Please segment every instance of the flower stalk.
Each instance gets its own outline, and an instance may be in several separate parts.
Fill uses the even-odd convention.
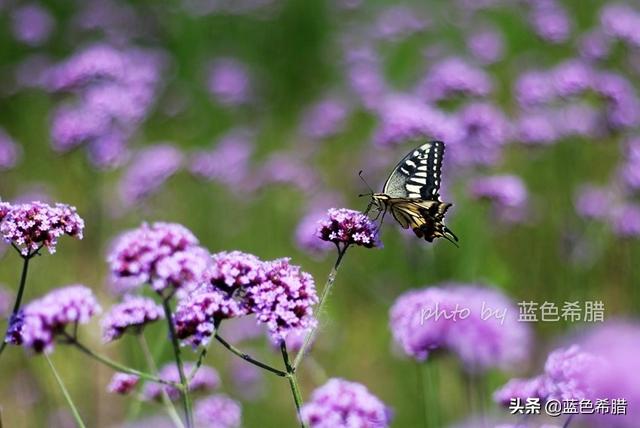
[[[318,304],[316,313],[318,318],[321,316],[328,297],[332,289],[340,266],[349,246],[348,244],[341,246],[336,244],[338,251],[338,255],[325,284]],[[320,321],[319,320],[318,324],[309,331],[306,336],[303,344],[296,356],[293,363],[293,368],[294,370],[298,368],[306,352],[315,339]]]
[[[177,428],[184,428],[184,425],[165,389],[162,387],[161,400],[169,416],[176,427]],[[148,366],[148,369],[153,373],[158,373],[158,370],[147,342],[143,334],[140,333],[136,335],[140,346]]]
[[[181,357],[180,347],[174,326],[172,312],[170,306],[169,299],[163,299],[163,305],[165,316],[168,326],[169,334],[173,348],[176,365],[177,366],[180,378],[180,382],[182,386],[181,393],[185,415],[186,425],[187,428],[193,428],[193,419],[191,401],[189,394],[189,387],[187,378],[185,374],[183,363]]]
[[[294,400],[295,405],[296,409],[296,413],[301,426],[301,428],[308,428],[302,419],[300,411],[303,403],[302,397],[295,372],[295,368],[291,364],[288,354],[285,341],[283,339],[280,343],[280,347],[283,358],[284,363],[287,371],[287,376]]]
[[[52,371],[57,382],[70,408],[74,418],[79,428],[86,428],[86,426],[83,422],[81,417],[68,392],[60,376],[48,355],[45,353],[44,355],[47,362]]]

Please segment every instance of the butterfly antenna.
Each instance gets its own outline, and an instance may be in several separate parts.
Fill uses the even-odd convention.
[[[373,195],[374,191],[364,178],[363,175],[363,170],[360,170],[358,174],[360,178],[364,183],[370,191],[370,193],[366,194],[359,194],[358,197],[369,196]]]

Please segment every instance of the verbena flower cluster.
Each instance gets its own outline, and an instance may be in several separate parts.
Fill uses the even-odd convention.
[[[179,224],[158,222],[150,225],[145,223],[138,228],[124,233],[116,240],[108,256],[112,279],[117,289],[128,290],[146,283],[151,285],[157,293],[171,293],[175,290],[200,285],[204,280],[204,273],[209,262],[209,254],[199,246],[197,238],[187,229]]]
[[[361,212],[344,208],[338,209],[333,208],[328,210],[326,217],[318,222],[318,226],[316,232],[316,236],[325,241],[332,242],[336,244],[351,245],[351,244],[363,246],[369,248],[381,246],[377,227],[366,215]]]
[[[240,403],[223,394],[217,394],[199,400],[195,402],[194,411],[194,416],[197,427],[206,428],[240,428],[242,421],[242,409]]]
[[[309,328],[315,325],[316,321],[311,308],[318,300],[313,279],[308,273],[303,272],[299,266],[290,264],[290,259],[281,259],[265,262],[250,254],[234,251],[217,253],[212,256],[212,263],[206,274],[206,283],[179,302],[174,319],[177,335],[187,343],[197,346],[208,341],[214,331],[215,323],[227,318],[231,318],[243,315],[255,315],[258,323],[266,325],[274,341],[284,340],[291,331]]]
[[[71,285],[53,291],[41,298],[33,301],[21,310],[18,315],[11,320],[10,330],[5,341],[15,345],[21,345],[37,353],[50,353],[54,348],[54,342],[57,336],[65,332],[66,327],[88,323],[93,316],[100,313],[101,309],[92,291],[83,285]]]
[[[148,324],[164,318],[163,308],[151,299],[142,297],[127,295],[122,302],[113,306],[102,320],[103,342],[110,342],[119,338],[128,331],[139,333]]]
[[[206,344],[215,331],[215,323],[222,320],[235,317],[246,314],[246,310],[242,309],[240,304],[233,299],[216,290],[206,291],[198,290],[195,295],[183,299],[179,302],[174,315],[174,322],[176,330],[176,334],[178,338],[195,347]]]
[[[468,284],[445,283],[440,285],[407,292],[397,299],[390,311],[390,326],[393,337],[407,355],[420,361],[426,360],[431,352],[438,350],[447,350],[458,356],[464,364],[466,369],[471,372],[480,371],[493,367],[508,369],[525,362],[530,354],[531,334],[527,326],[516,319],[517,308],[511,300],[497,290],[483,286]]]
[[[603,398],[595,395],[592,383],[598,373],[607,368],[605,360],[582,349],[576,345],[556,350],[549,354],[545,365],[543,374],[529,379],[513,379],[494,393],[494,401],[507,406],[512,398],[538,398],[543,402],[547,400],[577,400]]]
[[[0,201],[0,232],[5,242],[13,244],[20,248],[21,254],[25,256],[44,246],[51,253],[55,252],[59,236],[67,235],[79,239],[83,238],[84,221],[77,213],[75,207],[58,203],[52,206],[41,202],[37,201],[31,203],[11,204]]]
[[[188,388],[190,392],[209,391],[220,387],[220,378],[216,370],[208,366],[203,365],[198,370],[196,374],[189,383]],[[144,385],[143,396],[146,400],[160,400],[164,389],[170,400],[175,401],[180,398],[180,391],[171,386],[150,382],[148,382]],[[158,377],[163,380],[169,382],[180,383],[180,377],[178,369],[175,363],[169,363],[162,367],[158,373]],[[182,366],[187,377],[196,365],[196,364],[187,362]]]
[[[373,428],[384,428],[390,425],[392,417],[390,409],[364,386],[358,383],[352,382],[337,378],[333,378],[312,393],[311,398],[301,409],[301,418],[311,428],[348,428],[352,427]]]
[[[284,258],[265,263],[265,281],[249,289],[247,295],[249,306],[259,322],[266,325],[273,340],[277,341],[286,339],[287,335],[293,330],[313,328],[318,322],[313,315],[313,307],[318,301],[314,281],[311,275],[302,271],[300,267],[290,264],[290,259]]]
[[[111,393],[123,395],[127,395],[131,393],[137,386],[140,380],[138,376],[125,373],[115,373],[112,378],[108,386],[107,385],[107,390]]]
[[[524,220],[527,214],[528,192],[523,182],[519,177],[512,175],[497,175],[495,176],[483,177],[473,180],[469,185],[469,192],[472,198],[479,199],[485,199],[491,201],[494,212],[497,218],[507,222],[520,222]]]

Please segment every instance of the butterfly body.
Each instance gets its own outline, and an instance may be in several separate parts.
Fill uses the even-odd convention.
[[[444,221],[445,214],[451,205],[440,200],[439,191],[442,160],[444,152],[444,143],[437,141],[433,141],[422,145],[405,156],[397,165],[385,183],[383,191],[372,195],[372,202],[385,214],[388,210],[404,229],[411,227],[417,236],[431,242],[436,238],[442,237],[455,243],[458,239],[452,231],[445,226]]]

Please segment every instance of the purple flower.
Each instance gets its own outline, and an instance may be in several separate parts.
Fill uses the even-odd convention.
[[[627,415],[598,415],[600,426],[615,426],[623,428],[634,428],[637,424],[637,418],[640,411],[640,382],[636,368],[638,351],[640,353],[640,329],[636,323],[620,321],[606,323],[587,332],[580,340],[581,349],[593,354],[605,362],[598,366],[598,370],[590,371],[588,378],[588,385],[595,397],[614,399],[624,398],[628,402]]]
[[[524,144],[531,145],[550,145],[554,143],[560,138],[560,134],[551,111],[546,111],[526,112],[518,119],[516,126],[516,140]]]
[[[504,54],[504,43],[502,34],[494,29],[484,29],[471,35],[470,35],[467,41],[467,47],[474,57],[484,64],[491,64],[500,60]]]
[[[239,428],[241,425],[241,404],[223,394],[216,394],[196,401],[194,408],[194,416],[197,427],[220,428]]]
[[[319,222],[316,232],[316,236],[324,241],[332,242],[337,245],[347,246],[352,244],[371,248],[381,246],[376,225],[364,214],[358,211],[342,208],[340,209],[332,208],[327,211],[326,217]]]
[[[313,305],[318,302],[314,281],[311,275],[302,271],[300,267],[289,263],[290,259],[284,258],[265,263],[265,280],[259,284],[252,287],[247,291],[247,298],[251,312],[255,314],[258,322],[266,325],[274,341],[284,340],[291,331],[301,329],[306,329],[314,327],[317,321],[313,315]]]
[[[114,305],[102,320],[103,338],[103,342],[110,342],[119,338],[130,329],[137,333],[141,331],[148,324],[163,318],[163,309],[151,299],[136,296],[126,295],[122,303]]]
[[[410,291],[399,297],[390,310],[390,324],[393,337],[402,347],[406,354],[420,361],[426,360],[430,353],[438,349],[446,349],[457,355],[465,365],[466,370],[473,372],[484,370],[490,367],[511,368],[527,360],[530,344],[530,332],[528,327],[517,321],[517,310],[513,302],[496,290],[481,286],[458,284],[446,284],[442,286]]]
[[[185,260],[184,253],[194,250],[198,253],[202,253],[196,237],[186,228],[180,224],[158,222],[151,225],[144,223],[138,228],[126,232],[117,238],[110,251],[107,259],[114,283],[121,289],[125,290],[142,284],[155,282],[156,290],[168,285],[168,280],[172,279],[167,273],[171,274],[170,267],[175,267],[175,264]],[[172,258],[176,259],[165,264],[162,278],[158,272],[158,265],[164,258]],[[199,270],[200,265],[198,260],[197,270]],[[186,278],[191,282],[193,278]]]
[[[50,13],[38,4],[27,4],[14,10],[11,15],[12,23],[12,28],[14,36],[17,40],[31,46],[37,46],[42,44],[47,41],[55,26],[55,22]]]
[[[562,137],[575,136],[582,136],[588,138],[595,138],[606,133],[606,124],[603,115],[599,110],[585,102],[567,104],[553,112],[555,118],[557,131]]]
[[[392,418],[391,411],[384,403],[371,393],[364,385],[337,378],[333,378],[313,392],[310,400],[301,409],[301,419],[312,428],[346,428],[350,427],[371,428],[384,428],[389,426]]]
[[[332,137],[341,132],[344,127],[349,111],[348,106],[342,100],[335,98],[326,98],[313,105],[304,113],[301,126],[303,134],[310,139],[324,139]]]
[[[640,46],[640,32],[638,25],[640,22],[640,14],[635,9],[628,5],[620,3],[615,3],[611,4],[607,4],[600,10],[600,22],[602,29],[606,35],[623,41],[634,46]]]
[[[180,300],[176,309],[174,317],[174,321],[176,332],[178,338],[195,347],[208,343],[209,339],[215,332],[215,324],[218,321],[243,315],[247,312],[241,308],[238,302],[218,291],[199,291],[194,295]]]
[[[58,203],[53,206],[38,201],[34,202],[14,205],[2,203],[0,207],[0,232],[5,242],[14,244],[21,249],[21,254],[25,256],[43,246],[52,254],[56,251],[57,241],[60,236],[67,235],[79,239],[83,238],[84,221],[76,212],[76,207]]]
[[[252,96],[252,87],[248,71],[245,65],[235,59],[229,58],[215,60],[209,72],[208,83],[208,89],[218,102],[224,105],[233,106],[247,103]]]
[[[264,262],[254,255],[237,251],[230,252],[220,252],[212,255],[212,263],[207,275],[207,282],[211,284],[215,289],[230,295],[241,289],[246,289],[261,284],[265,279],[265,266]]]
[[[582,94],[593,87],[595,78],[594,72],[590,66],[579,60],[568,60],[555,67],[552,71],[551,76],[555,91],[555,95],[562,97],[568,97]]]
[[[511,399],[518,398],[524,402],[531,398],[537,398],[542,401],[546,398],[546,394],[544,390],[544,376],[539,376],[530,379],[514,378],[510,380],[503,386],[494,392],[493,397],[494,401],[504,406],[510,406]]]
[[[507,143],[510,136],[509,123],[503,112],[493,105],[485,102],[475,102],[464,107],[458,114],[458,119],[463,135],[454,144],[450,144],[452,158],[456,163],[464,165],[494,165],[501,159],[503,146]]]
[[[220,384],[220,379],[216,370],[210,367],[202,365],[198,370],[196,374],[190,382],[188,388],[190,392],[207,391],[218,388]],[[180,391],[174,387],[151,382],[147,382],[144,387],[143,394],[144,398],[148,400],[155,400],[160,401],[163,387],[172,402],[180,398]],[[162,367],[158,374],[158,377],[168,382],[180,383],[180,377],[178,369],[175,363],[169,363]],[[187,361],[183,367],[185,375],[189,376],[196,365]]]
[[[326,252],[335,247],[328,242],[317,238],[316,232],[317,232],[319,222],[325,218],[327,211],[323,209],[324,210],[314,210],[304,215],[299,222],[295,232],[295,241],[298,247],[314,255],[321,254]]]
[[[349,62],[347,70],[350,88],[358,97],[363,105],[369,109],[375,109],[388,90],[386,81],[377,58],[367,58],[363,60],[361,57]]]
[[[604,32],[599,29],[595,29],[582,35],[580,41],[580,48],[579,48],[581,57],[587,60],[598,60],[605,59],[609,54],[611,50],[611,40]]]
[[[90,162],[97,168],[102,170],[113,169],[122,165],[127,159],[129,152],[127,146],[127,137],[122,132],[114,131],[99,136],[89,142],[88,149],[88,157]]]
[[[536,70],[532,70],[522,73],[517,79],[514,90],[519,104],[524,107],[528,107],[547,103],[553,100],[556,96],[555,89],[553,81],[550,77],[548,72]]]
[[[140,379],[138,376],[124,373],[115,373],[112,378],[107,388],[108,392],[123,395],[127,395],[135,389],[138,384]]]
[[[448,58],[437,64],[431,69],[425,78],[419,85],[417,91],[426,100],[434,102],[452,98],[459,96],[475,96],[482,97],[488,95],[493,90],[493,84],[489,75],[483,70],[472,65],[459,57]]]
[[[522,221],[526,213],[528,198],[528,193],[524,183],[519,177],[512,175],[499,175],[477,178],[469,186],[469,192],[472,198],[477,199],[486,199],[491,201],[498,217],[505,221],[514,222]]]
[[[207,151],[201,151],[194,153],[191,157],[189,168],[190,172],[195,175],[204,179],[217,181],[232,186],[239,186],[247,176],[249,171],[249,162],[254,149],[252,140],[253,136],[250,131],[243,129],[237,129],[230,132],[221,138],[214,149]]]
[[[68,325],[86,324],[90,321],[91,317],[99,313],[101,309],[90,289],[82,285],[71,285],[53,291],[41,298],[33,301],[23,308],[17,317],[11,320],[11,328],[5,341],[17,345],[21,345],[37,353],[43,352],[48,353],[53,352],[55,335],[63,333]]]
[[[21,157],[22,153],[21,147],[0,127],[0,172],[14,168],[18,163]]]
[[[176,147],[166,144],[161,144],[146,148],[140,151],[133,160],[122,178],[119,187],[120,197],[125,206],[130,207],[139,203],[153,194],[159,191],[163,184],[182,167],[183,159],[182,153]]]
[[[427,105],[414,97],[397,95],[386,98],[379,109],[380,122],[374,136],[374,142],[381,146],[391,146],[411,140],[422,138],[433,138],[453,143],[460,139],[462,133],[456,118],[449,116],[441,110]]]
[[[61,153],[69,151],[88,141],[98,138],[107,132],[109,127],[109,118],[104,112],[83,106],[62,105],[55,110],[52,117],[51,132],[52,146],[54,150]]]
[[[91,82],[101,80],[116,80],[124,77],[126,64],[125,66],[126,59],[120,51],[108,45],[102,44],[96,44],[83,49],[53,68],[50,73],[50,89],[57,91],[71,89],[83,86]]]
[[[154,267],[155,273],[151,280],[151,286],[158,293],[163,294],[166,289],[186,291],[193,290],[202,284],[206,279],[206,273],[211,261],[210,254],[204,249],[199,247],[195,247],[184,251],[180,251],[168,256],[162,258],[158,260]]]
[[[620,168],[619,175],[626,187],[632,191],[636,191],[640,190],[640,138],[634,138],[627,142],[626,157],[625,161]]]
[[[581,217],[592,219],[606,219],[610,213],[614,198],[611,190],[605,187],[590,185],[583,185],[578,191],[574,203],[576,211]]]
[[[594,391],[591,382],[595,374],[607,368],[605,361],[598,356],[582,349],[576,345],[565,348],[558,349],[550,353],[546,361],[543,374],[529,379],[513,379],[494,393],[494,400],[503,405],[507,406],[512,398],[519,398],[525,400],[529,398],[539,398],[543,404],[548,400],[593,400],[603,397],[594,395]]]
[[[538,0],[531,2],[532,8],[529,19],[537,35],[544,40],[553,43],[561,43],[566,41],[570,35],[572,24],[566,10],[553,0]]]
[[[547,399],[563,400],[574,399],[579,400],[601,398],[595,397],[589,381],[595,372],[602,369],[603,361],[589,352],[585,352],[578,345],[574,345],[568,348],[559,349],[549,354],[545,364],[544,375],[544,384],[543,388]]]
[[[253,190],[262,186],[275,183],[284,184],[290,184],[301,190],[307,192],[312,191],[318,182],[315,171],[309,166],[305,165],[305,161],[295,154],[275,152],[269,157],[260,168],[253,179],[255,184]]]
[[[628,238],[640,236],[640,205],[635,203],[626,203],[613,208],[610,214],[610,222],[614,233],[619,236]]]
[[[615,129],[623,129],[637,126],[640,121],[640,101],[638,98],[634,87],[629,80],[622,75],[610,72],[603,72],[598,75],[594,84],[594,88],[597,93],[604,98],[607,103],[607,118],[609,125]]]
[[[406,6],[392,6],[382,11],[378,17],[375,26],[375,35],[381,39],[390,40],[395,40],[409,36],[414,33],[425,30],[429,25],[429,21],[420,17],[417,11]]]

